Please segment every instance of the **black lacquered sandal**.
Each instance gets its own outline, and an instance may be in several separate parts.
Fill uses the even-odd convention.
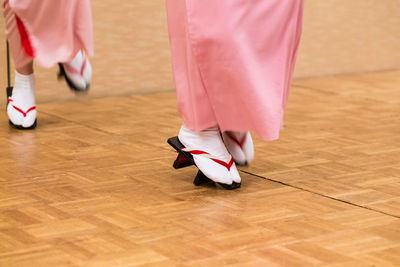
[[[185,151],[185,146],[182,144],[177,136],[168,139],[168,144],[172,146],[178,153],[177,157],[172,166],[176,169],[184,168],[189,166],[196,165],[194,161],[193,156],[189,151]],[[215,182],[206,176],[199,170],[195,178],[193,183],[197,186],[212,182],[228,190],[233,190],[241,187],[241,183],[232,182],[232,184],[226,184]],[[232,161],[228,164],[233,165],[233,158]],[[225,163],[219,162],[217,163],[223,164]]]

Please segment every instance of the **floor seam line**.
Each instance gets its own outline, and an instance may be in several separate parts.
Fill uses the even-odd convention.
[[[116,136],[120,136],[120,135],[106,131],[103,130],[95,127],[90,126],[83,124],[80,123],[72,120],[66,119],[63,117],[50,113],[41,111],[40,113],[43,114],[56,117],[57,118],[74,124],[91,129],[97,131],[107,134]]]
[[[242,170],[239,170],[239,171],[253,176],[259,178],[283,185],[286,186],[293,188],[316,195],[332,200],[347,204],[353,206],[371,211],[385,215],[399,219],[400,219],[400,216],[393,214],[388,213],[383,211],[371,208],[367,206],[358,204],[348,201],[333,197],[326,195],[313,191],[294,185],[277,180],[265,177],[246,171]]]

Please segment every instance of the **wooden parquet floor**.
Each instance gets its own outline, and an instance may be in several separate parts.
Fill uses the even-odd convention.
[[[400,71],[359,75],[295,80],[280,141],[266,142],[255,139],[256,159],[252,165],[241,169],[242,189],[226,192],[213,186],[196,187],[191,183],[196,171],[193,167],[175,171],[171,166],[176,154],[166,143],[167,138],[176,134],[181,123],[176,110],[174,92],[45,104],[39,105],[38,128],[34,131],[19,131],[9,128],[4,111],[0,115],[0,266],[212,266],[231,265],[254,266],[400,266]]]

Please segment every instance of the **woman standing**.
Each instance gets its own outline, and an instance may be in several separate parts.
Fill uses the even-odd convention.
[[[249,131],[253,131],[265,140],[273,140],[278,138],[289,93],[296,56],[301,34],[303,0],[167,0],[168,19],[173,68],[178,100],[178,108],[183,120],[183,124],[178,135],[178,141],[186,155],[193,158],[196,165],[208,178],[224,185],[240,185],[241,179],[233,161],[239,164],[246,164],[252,161],[254,156],[253,144]]]
[[[76,91],[87,91],[91,78],[91,66],[85,55],[93,56],[93,39],[90,0],[3,0],[3,4],[7,38],[9,42],[13,59],[16,69],[14,87],[11,95],[8,100],[7,111],[10,123],[20,129],[31,129],[36,127],[36,111],[33,66],[33,60],[43,67],[51,67],[58,63],[60,67],[60,74],[64,76],[70,88]]]

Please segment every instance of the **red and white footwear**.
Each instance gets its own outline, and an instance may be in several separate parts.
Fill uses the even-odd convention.
[[[236,132],[228,131],[223,133],[223,140],[227,149],[233,157],[235,161],[238,165],[246,165],[253,161],[254,157],[254,147],[250,132]]]
[[[182,126],[178,136],[178,138],[184,147],[182,151],[190,154],[193,158],[195,164],[204,175],[213,181],[222,184],[229,185],[241,183],[241,179],[232,157],[227,150],[222,140],[218,127],[213,127],[200,132],[194,132]]]
[[[21,129],[32,129],[36,127],[36,118],[37,114],[35,101],[34,86],[34,75],[23,75],[16,72],[15,75],[15,84],[10,97],[8,99],[7,108],[7,112],[9,119],[10,124],[16,128]]]
[[[86,55],[80,50],[76,55],[73,60],[67,63],[60,63],[59,66],[60,70],[59,77],[60,78],[64,77],[68,85],[73,91],[78,92],[87,92],[89,89],[92,76],[92,68],[90,63]]]

